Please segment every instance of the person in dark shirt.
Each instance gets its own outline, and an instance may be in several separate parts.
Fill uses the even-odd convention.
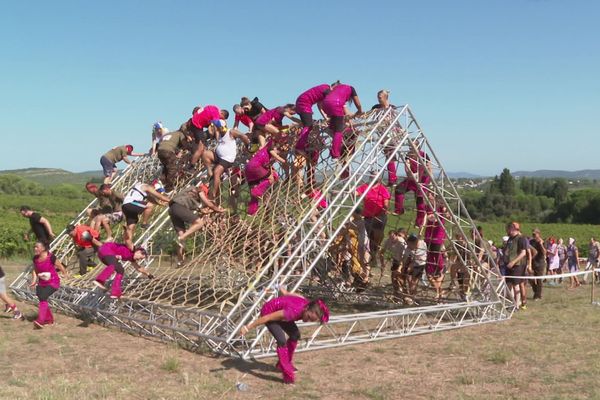
[[[525,279],[518,279],[526,274],[528,242],[526,238],[521,235],[520,228],[520,224],[516,222],[508,223],[506,230],[509,237],[506,245],[505,258],[507,271],[506,282],[509,290],[513,290],[515,302],[520,292],[520,300],[521,302],[520,309],[526,309],[526,301],[527,303]]]
[[[242,97],[240,105],[244,111],[244,113],[254,121],[256,120],[258,116],[266,112],[268,110],[259,100],[257,96],[252,100],[246,97]]]
[[[22,216],[29,219],[30,224],[31,228],[30,232],[33,232],[37,239],[39,241],[48,245],[52,239],[54,239],[55,235],[53,232],[50,222],[46,218],[42,217],[39,213],[33,212],[29,206],[23,206],[19,209]],[[29,240],[29,232],[24,235],[24,240]]]
[[[546,249],[542,238],[541,237],[540,230],[536,228],[533,231],[533,236],[530,240],[530,247],[532,254],[532,271],[535,276],[544,276],[546,269]],[[529,281],[534,292],[533,300],[541,300],[542,296],[542,288],[543,284],[541,279],[538,279]]]
[[[380,90],[377,94],[378,103],[372,106],[371,110],[384,109],[390,107],[394,109],[396,108],[396,106],[389,103],[389,93],[391,93],[387,90]]]

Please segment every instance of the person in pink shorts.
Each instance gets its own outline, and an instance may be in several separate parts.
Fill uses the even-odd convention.
[[[395,214],[401,215],[405,212],[404,205],[405,196],[406,192],[411,191],[415,193],[416,205],[417,213],[416,211],[415,226],[419,228],[423,226],[426,212],[425,211],[424,193],[422,187],[430,184],[430,163],[429,158],[426,153],[420,150],[418,152],[418,158],[415,150],[411,148],[406,158],[405,162],[406,178],[399,184],[395,187],[395,201],[394,210]],[[412,178],[410,172],[417,177],[418,181]],[[418,162],[421,157],[423,163]]]
[[[276,367],[282,372],[284,383],[291,384],[295,382],[295,376],[293,362],[293,356],[300,338],[300,332],[295,321],[328,323],[329,319],[329,310],[324,301],[320,299],[311,301],[300,295],[281,288],[279,292],[283,295],[272,299],[263,304],[259,318],[241,328],[241,334],[245,335],[254,328],[264,324],[277,342],[277,353],[279,361]]]
[[[107,290],[105,285],[107,280],[116,272],[111,288],[111,298],[120,298],[122,294],[121,284],[124,274],[124,268],[121,262],[129,261],[137,271],[145,275],[151,280],[155,277],[137,263],[146,258],[147,254],[146,250],[141,247],[134,248],[134,251],[130,250],[128,246],[124,244],[113,242],[107,242],[100,247],[97,253],[98,257],[106,266],[95,279],[93,283],[103,290]]]
[[[322,84],[311,88],[299,95],[296,101],[296,111],[300,118],[302,125],[302,131],[301,129],[295,148],[299,151],[305,151],[309,136],[313,126],[313,105],[317,104],[318,107],[323,117],[326,117],[321,104],[324,99],[332,90],[332,85],[326,84]]]
[[[273,162],[280,162],[284,167],[288,165],[287,161],[279,153],[276,148],[274,140],[270,139],[265,146],[258,150],[247,163],[245,169],[246,180],[250,189],[250,200],[248,204],[247,213],[252,216],[258,211],[259,205],[259,201],[273,183],[278,180],[278,175],[272,167]]]
[[[329,119],[329,126],[333,133],[333,137],[331,151],[331,156],[335,159],[339,158],[342,154],[343,140],[343,133],[345,126],[344,117],[348,114],[348,110],[345,105],[348,101],[353,101],[358,111],[353,115],[358,115],[362,113],[362,107],[358,96],[354,87],[348,85],[342,84],[338,81],[333,88],[322,101],[322,108]]]
[[[41,329],[46,325],[52,325],[54,321],[53,315],[49,307],[48,302],[49,297],[59,289],[60,285],[60,278],[57,272],[57,267],[64,276],[69,276],[63,264],[49,251],[48,244],[43,242],[35,242],[34,249],[32,280],[30,287],[36,287],[36,294],[39,300],[39,310],[37,319],[33,321],[34,329]]]

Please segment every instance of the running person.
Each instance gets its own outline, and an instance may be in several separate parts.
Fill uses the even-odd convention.
[[[331,92],[332,86],[328,84],[322,84],[307,90],[298,96],[295,105],[296,111],[299,115],[302,126],[295,148],[299,151],[304,152],[313,126],[313,105],[317,104],[320,111],[324,118],[326,117],[321,104],[325,97]]]
[[[342,153],[343,141],[344,143],[343,133],[345,126],[344,116],[349,113],[345,105],[347,101],[353,101],[357,109],[356,115],[362,114],[362,107],[358,96],[353,86],[340,84],[339,81],[332,85],[333,88],[322,101],[322,108],[329,119],[329,126],[333,133],[331,152],[331,156],[335,159],[339,158]]]
[[[57,272],[57,267],[65,277],[69,275],[63,265],[49,250],[48,244],[37,241],[34,247],[34,251],[32,277],[32,281],[29,287],[36,287],[36,294],[39,300],[39,310],[37,319],[33,323],[35,329],[41,329],[46,325],[50,325],[54,323],[54,319],[48,304],[48,298],[60,288],[60,278]]]
[[[126,229],[123,235],[123,239],[130,249],[133,249],[133,234],[140,215],[142,215],[142,229],[148,228],[148,223],[154,207],[160,201],[167,203],[171,200],[168,197],[160,193],[151,185],[137,182],[127,194],[124,199],[122,209],[126,222]]]
[[[104,179],[105,184],[111,183],[112,179],[117,175],[117,162],[123,161],[128,164],[131,164],[131,162],[128,158],[128,156],[144,156],[144,153],[133,153],[133,146],[127,143],[127,145],[119,146],[113,148],[107,152],[101,157],[100,162],[103,169]]]
[[[329,319],[329,309],[321,299],[311,301],[298,294],[280,288],[281,296],[274,298],[265,303],[261,309],[261,316],[257,319],[241,328],[241,334],[244,335],[257,326],[264,324],[277,342],[277,353],[279,360],[277,367],[282,373],[284,383],[291,384],[295,381],[293,361],[293,356],[300,337],[300,332],[295,321],[328,323]]]
[[[278,180],[278,175],[272,167],[272,164],[277,161],[284,167],[288,165],[287,161],[278,153],[273,139],[270,139],[263,148],[259,149],[246,164],[245,170],[246,180],[250,189],[250,199],[248,203],[247,212],[250,215],[254,215],[258,211],[259,205],[259,201],[273,183]]]
[[[53,231],[50,222],[46,218],[35,212],[28,206],[21,206],[20,210],[20,214],[24,217],[29,219],[30,227],[31,227],[30,231],[33,232],[37,240],[44,243],[49,244],[56,236]],[[29,240],[29,234],[25,232],[24,238],[26,241]]]
[[[100,261],[107,266],[98,274],[93,283],[103,290],[107,290],[105,284],[112,274],[116,273],[111,286],[111,298],[120,298],[122,294],[121,284],[125,271],[121,262],[129,261],[134,268],[140,273],[147,276],[150,279],[154,279],[153,275],[149,273],[147,269],[140,266],[137,262],[145,259],[147,255],[146,250],[142,247],[138,247],[131,250],[127,245],[113,242],[109,242],[101,246],[98,250],[98,256]]]
[[[248,137],[236,129],[228,129],[217,137],[217,145],[214,151],[206,150],[203,155],[203,162],[207,169],[213,180],[213,184],[210,192],[211,198],[216,199],[220,191],[221,178],[224,172],[234,167],[237,156],[237,145],[236,140],[239,139],[247,145],[251,142]]]
[[[17,307],[15,302],[7,295],[6,289],[5,278],[5,273],[0,265],[0,299],[5,303],[5,307],[4,312],[7,313],[13,313],[13,319],[19,320],[23,317],[22,314]]]

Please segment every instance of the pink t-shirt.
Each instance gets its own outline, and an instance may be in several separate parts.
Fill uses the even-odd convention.
[[[328,116],[344,116],[344,106],[347,101],[349,101],[352,95],[356,93],[353,87],[348,85],[340,84],[334,87],[332,91],[327,94],[322,103],[323,109]]]
[[[254,182],[263,178],[270,173],[269,172],[271,158],[270,150],[271,150],[273,146],[272,140],[269,140],[264,147],[258,150],[254,155],[247,163],[245,169],[246,180],[249,182]]]
[[[39,260],[39,256],[34,256],[33,261],[35,271],[38,276],[38,285],[43,287],[48,286],[58,289],[60,285],[60,278],[56,270],[55,265],[56,257],[52,253],[48,253],[46,259],[42,261]],[[50,273],[50,280],[45,280],[39,278],[39,273]]]
[[[200,129],[207,128],[213,120],[217,120],[221,119],[220,110],[217,106],[212,105],[208,105],[200,112],[193,115],[192,120],[193,125]]]
[[[424,235],[424,241],[429,244],[443,244],[446,238],[446,233],[444,227],[444,220],[440,218],[441,223],[435,218],[431,222],[428,217],[426,220],[426,225]],[[434,212],[429,208],[427,212],[428,216]],[[441,206],[438,210],[439,213],[444,212]]]
[[[391,196],[387,188],[383,185],[378,183],[372,187],[367,193],[364,199],[364,203],[363,216],[368,218],[381,215],[386,209],[385,202],[391,198]],[[358,194],[362,195],[367,190],[368,184],[364,184],[357,188]]]
[[[312,113],[312,106],[317,103],[323,100],[330,91],[330,85],[326,84],[322,84],[314,87],[304,92],[297,98],[296,103],[296,111],[306,113]]]
[[[101,246],[98,250],[98,257],[102,258],[106,256],[120,256],[123,261],[133,261],[133,257],[134,253],[124,244],[117,243],[113,242],[107,242]]]
[[[304,310],[309,303],[307,299],[297,296],[289,295],[287,296],[282,296],[274,298],[264,304],[261,310],[261,316],[267,315],[277,311],[283,310],[285,321],[296,321],[302,319],[302,314]]]
[[[249,127],[252,122],[253,124],[253,120],[250,117],[245,114],[240,115],[236,114],[235,117],[235,122],[238,123],[240,122],[246,126]]]
[[[277,107],[267,111],[259,116],[254,123],[261,125],[266,125],[270,123],[275,123],[281,125],[284,116],[283,107]]]
[[[418,163],[414,156],[410,155],[408,156],[409,162],[410,170],[417,175],[420,183],[429,184],[429,176],[426,175],[425,170],[425,166]],[[426,162],[430,159],[423,151],[419,151],[420,157]]]

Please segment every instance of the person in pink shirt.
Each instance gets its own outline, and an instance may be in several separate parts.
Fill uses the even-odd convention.
[[[300,332],[295,321],[328,323],[329,319],[329,309],[321,299],[311,301],[298,294],[279,288],[282,295],[266,302],[263,306],[259,318],[241,328],[241,334],[245,335],[254,328],[264,324],[277,342],[277,353],[279,361],[276,367],[282,372],[284,383],[291,384],[295,382],[293,356],[300,338]]]
[[[234,129],[238,129],[240,123],[241,123],[247,127],[248,127],[248,132],[252,131],[254,126],[254,122],[251,117],[245,114],[244,110],[240,105],[236,104],[233,109],[234,111],[235,116],[234,123]]]
[[[331,155],[335,160],[341,156],[343,143],[343,133],[345,126],[344,117],[348,114],[348,110],[345,106],[348,101],[353,101],[357,109],[355,116],[362,113],[362,107],[358,96],[353,86],[340,84],[338,80],[333,88],[322,101],[322,108],[329,119],[329,126],[333,133],[333,137],[331,151]]]
[[[283,126],[282,123],[284,116],[295,122],[300,122],[300,120],[292,116],[297,113],[296,112],[294,104],[286,104],[286,105],[274,108],[261,114],[256,118],[251,137],[251,143],[259,149],[265,146],[268,136],[281,135]]]
[[[378,255],[385,233],[385,228],[387,221],[387,210],[391,196],[387,188],[382,183],[381,177],[379,177],[372,187],[368,190],[368,184],[363,184],[357,188],[357,195],[359,196],[366,192],[363,202],[363,214],[366,230],[369,240],[369,247],[373,264],[377,265]]]
[[[191,163],[194,166],[201,158],[205,149],[208,145],[208,141],[210,133],[209,127],[214,124],[220,126],[220,120],[227,120],[229,116],[229,112],[214,105],[208,105],[198,111],[192,114],[191,123],[188,127],[193,135],[197,147],[192,156]]]
[[[38,317],[33,323],[35,329],[41,329],[46,325],[50,325],[54,323],[53,315],[48,304],[48,298],[60,288],[60,278],[57,272],[57,267],[63,275],[67,276],[68,274],[64,266],[49,250],[48,244],[41,242],[35,242],[34,249],[32,280],[30,287],[36,287],[36,294],[39,300],[39,306]]]
[[[105,284],[115,271],[116,273],[111,288],[111,298],[120,298],[122,294],[121,285],[124,273],[124,268],[121,262],[129,261],[137,271],[145,275],[151,280],[155,277],[137,263],[146,258],[147,254],[146,250],[142,247],[136,247],[132,252],[126,244],[111,242],[107,242],[98,249],[97,255],[101,262],[106,266],[96,278],[93,283],[103,290],[107,290]]]
[[[401,215],[405,212],[404,205],[405,193],[411,191],[415,193],[416,205],[417,212],[416,213],[415,226],[419,228],[423,226],[426,212],[425,211],[424,193],[422,187],[428,185],[430,182],[431,167],[429,159],[426,153],[420,150],[418,151],[418,155],[412,147],[406,158],[405,162],[406,178],[399,184],[395,187],[395,201],[394,210],[395,214]],[[417,177],[418,181],[412,178],[410,172]],[[419,157],[423,161],[419,163]]]
[[[250,198],[247,209],[248,215],[254,215],[258,211],[259,205],[259,201],[273,183],[278,179],[278,175],[272,167],[273,162],[280,162],[285,168],[288,164],[286,159],[281,156],[276,148],[273,138],[267,142],[265,146],[258,150],[247,163],[245,169],[246,180],[250,189]]]
[[[299,95],[296,101],[296,111],[300,118],[303,127],[299,134],[297,143],[296,144],[296,150],[303,152],[305,150],[313,124],[313,112],[312,108],[316,103],[324,118],[326,117],[321,104],[324,99],[331,91],[333,85],[326,84],[322,84],[311,88]]]
[[[426,274],[430,282],[436,291],[436,301],[441,301],[441,288],[444,276],[445,268],[445,256],[444,243],[447,236],[444,225],[444,221],[448,218],[447,208],[442,205],[436,205],[435,196],[430,195],[430,199],[436,211],[430,208],[427,211],[427,215],[425,221],[425,225],[424,240],[427,245],[427,253]]]

